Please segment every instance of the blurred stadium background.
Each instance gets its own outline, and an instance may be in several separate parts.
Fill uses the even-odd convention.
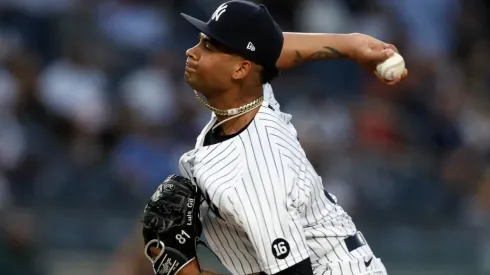
[[[144,204],[161,180],[170,173],[178,173],[177,162],[181,154],[193,146],[198,132],[210,116],[194,99],[182,76],[186,49],[196,43],[197,35],[179,16],[180,11],[206,19],[221,1],[213,0],[0,0],[0,274],[13,275],[103,274],[144,275],[151,274],[148,263],[141,258],[142,244],[138,234],[138,221]],[[378,255],[386,263],[390,275],[490,274],[490,65],[490,1],[480,0],[263,0],[285,31],[324,32],[363,32],[397,45],[406,60],[410,75],[404,84],[388,88],[347,60],[311,64],[286,73],[273,84],[284,111],[291,113],[307,153],[323,178],[327,189],[338,196],[340,202],[353,217]],[[218,266],[209,252],[202,252],[206,266]]]

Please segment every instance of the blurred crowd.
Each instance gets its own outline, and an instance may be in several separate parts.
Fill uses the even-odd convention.
[[[178,173],[178,160],[182,154],[193,147],[198,134],[211,115],[199,105],[183,80],[185,50],[198,41],[197,35],[180,17],[180,12],[206,19],[222,1],[214,0],[2,0],[0,7],[0,274],[35,275],[47,274],[38,256],[51,247],[75,250],[92,249],[114,249],[132,229],[144,204],[159,183],[170,173]],[[410,75],[400,86],[388,87],[349,61],[341,60],[309,64],[289,72],[273,82],[276,95],[284,112],[291,113],[300,138],[309,158],[323,178],[326,189],[335,194],[346,210],[361,224],[382,226],[396,224],[436,228],[470,228],[481,234],[481,243],[490,242],[485,233],[490,230],[490,56],[490,2],[482,0],[262,0],[285,31],[350,33],[362,32],[396,45],[405,59]],[[119,222],[113,217],[124,217],[129,223]],[[481,260],[490,269],[490,258]]]

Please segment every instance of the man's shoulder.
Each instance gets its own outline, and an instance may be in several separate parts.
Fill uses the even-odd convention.
[[[273,126],[285,128],[288,132],[291,131],[296,134],[294,127],[291,122],[291,115],[284,113],[280,111],[275,108],[270,104],[266,104],[260,109],[255,118],[256,124],[260,127],[269,127]]]
[[[265,108],[262,108],[257,115],[255,121],[255,126],[260,136],[267,136],[267,139],[264,139],[268,146],[276,147],[277,146],[283,147],[284,146],[290,147],[291,146],[300,146],[298,137],[296,129],[290,121],[286,114],[280,112],[276,112],[273,108],[269,107]]]

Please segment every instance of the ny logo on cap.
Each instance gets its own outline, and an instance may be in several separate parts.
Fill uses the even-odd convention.
[[[223,5],[220,5],[212,15],[211,19],[217,21],[218,21],[220,16],[226,11],[227,5],[225,4],[221,4]]]

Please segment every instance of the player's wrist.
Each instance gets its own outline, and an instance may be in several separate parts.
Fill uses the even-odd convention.
[[[201,270],[199,266],[198,261],[195,259],[194,259],[191,261],[180,270],[176,275],[220,275],[217,273],[215,273],[211,271],[205,270]]]
[[[341,39],[340,37],[341,42],[339,44],[342,46],[339,46],[341,51],[342,51],[347,59],[354,60],[354,62],[356,58],[356,54],[361,46],[361,41],[365,38],[362,38],[366,35],[359,33],[349,33],[347,34],[341,34]]]
[[[193,259],[193,260],[184,265],[176,274],[177,275],[197,275],[201,274],[201,271],[198,264],[196,259]]]
[[[200,270],[196,259],[191,262],[189,262],[189,264],[183,267],[176,275],[218,275],[220,274],[216,273],[210,271],[204,270]]]

